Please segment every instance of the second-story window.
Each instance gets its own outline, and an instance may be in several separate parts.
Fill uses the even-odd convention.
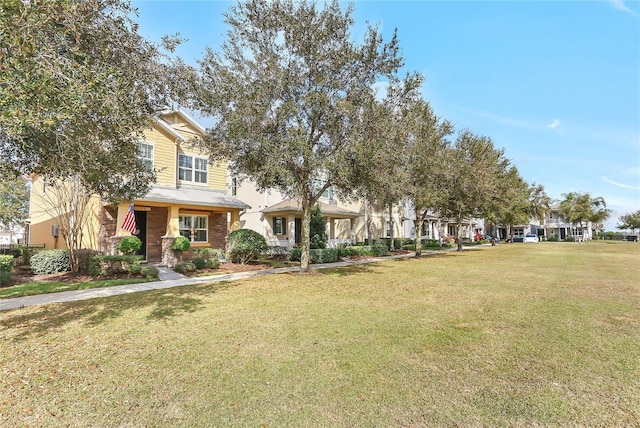
[[[178,175],[178,179],[182,181],[189,181],[197,183],[207,183],[208,179],[208,163],[206,158],[200,158],[188,155],[180,154],[179,156]]]
[[[153,170],[154,166],[154,145],[143,142],[138,142],[138,154],[137,158],[144,164],[147,169]]]

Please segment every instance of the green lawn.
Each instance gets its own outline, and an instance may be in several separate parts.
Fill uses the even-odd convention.
[[[0,288],[0,299],[14,298],[26,296],[50,293],[74,290],[79,290],[114,286],[128,284],[142,283],[151,281],[154,279],[142,278],[126,278],[122,279],[102,280],[97,279],[87,282],[75,282],[45,281],[31,282],[19,284],[10,287]]]
[[[640,244],[594,242],[587,244],[553,243],[502,245],[325,271],[314,274],[285,274],[212,285],[199,285],[79,302],[0,312],[0,426],[236,426],[240,427],[535,426],[638,426],[640,415]]]

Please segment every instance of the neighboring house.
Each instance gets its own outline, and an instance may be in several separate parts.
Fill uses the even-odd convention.
[[[423,221],[421,231],[421,240],[435,240],[451,238],[458,236],[458,226],[456,222],[445,218],[441,218],[434,213],[428,212]],[[416,239],[415,210],[412,203],[408,202],[404,204],[403,229],[403,236],[394,235],[394,237],[402,237]],[[484,219],[470,218],[472,219],[465,220],[461,226],[462,230],[462,237],[473,241],[476,236],[484,236],[485,232]]]
[[[229,231],[240,227],[240,212],[251,207],[226,192],[227,174],[226,164],[212,165],[198,148],[190,143],[190,138],[204,135],[205,129],[181,110],[163,113],[149,129],[144,131],[144,139],[139,142],[140,158],[147,167],[157,170],[157,182],[144,197],[133,200],[138,235],[143,244],[140,252],[148,262],[160,262],[171,266],[176,263],[170,247],[175,238],[182,235],[191,240],[192,249],[203,247],[224,248]],[[115,207],[95,197],[92,206],[92,216],[86,227],[84,247],[98,249],[106,253],[115,254],[120,239],[131,234],[121,227],[131,204],[125,200]],[[35,178],[32,188],[30,215],[30,242],[34,244],[45,244],[47,248],[63,248],[67,246],[58,234],[57,223],[47,208],[46,186],[41,178]]]
[[[565,221],[559,214],[559,204],[557,204],[552,206],[550,212],[545,215],[543,227],[546,239],[552,238],[556,238],[561,241],[570,238],[574,240],[591,240],[598,229],[604,229],[604,224],[593,224],[592,222],[588,222],[582,226],[576,223],[572,224]]]
[[[234,178],[231,182],[231,192],[253,207],[243,212],[240,219],[240,227],[254,230],[263,235],[270,246],[292,247],[301,244],[302,209],[301,204],[297,200],[287,198],[278,191],[273,189],[262,191],[258,190],[254,183],[248,180],[238,183]],[[364,241],[365,236],[364,227],[364,213],[360,203],[344,203],[336,200],[331,189],[327,189],[317,203],[327,224],[328,247],[335,247],[341,243],[354,243]]]
[[[16,226],[11,228],[7,227],[0,223],[0,246],[6,246],[14,244],[20,244],[24,243],[24,228]]]

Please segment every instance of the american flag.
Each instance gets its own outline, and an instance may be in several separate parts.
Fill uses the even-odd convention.
[[[134,235],[137,229],[136,221],[135,220],[134,205],[135,204],[131,203],[128,211],[125,217],[124,221],[122,225],[122,229]]]

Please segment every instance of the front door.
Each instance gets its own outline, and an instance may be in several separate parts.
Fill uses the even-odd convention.
[[[147,250],[146,246],[147,236],[147,211],[135,211],[135,217],[137,229],[137,236],[140,240],[142,244],[140,250],[135,254],[143,256],[143,260],[146,260]]]
[[[301,239],[302,219],[300,218],[295,218],[295,230],[294,234],[295,242],[296,246],[301,244]]]

